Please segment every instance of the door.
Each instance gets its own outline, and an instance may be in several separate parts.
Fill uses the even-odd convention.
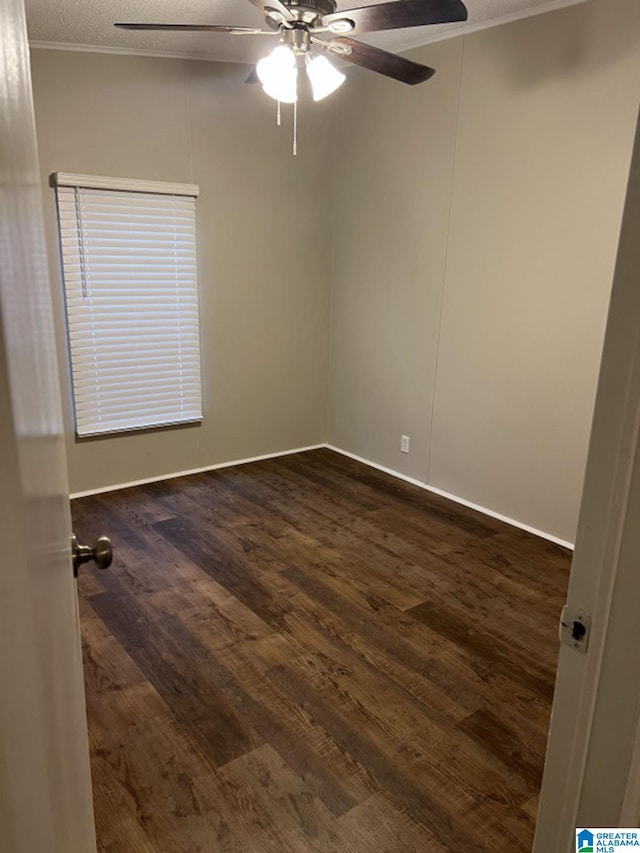
[[[58,381],[44,239],[23,0],[0,0],[0,695],[0,849],[5,853],[89,853],[95,851],[85,707],[76,594],[70,560],[70,519]]]
[[[636,745],[640,704],[640,644],[638,640],[638,614],[640,610],[640,352],[640,132],[637,132],[602,360],[577,538],[567,604],[590,613],[592,622],[589,642],[585,655],[563,646],[560,655],[550,734],[534,848],[535,853],[567,853],[575,850],[575,828],[633,826],[640,824],[640,745]]]

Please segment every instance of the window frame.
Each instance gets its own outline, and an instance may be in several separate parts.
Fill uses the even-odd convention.
[[[137,433],[198,425],[204,420],[204,398],[202,362],[202,328],[201,295],[195,213],[195,202],[201,192],[197,184],[153,181],[90,175],[64,172],[55,172],[50,175],[50,185],[56,192],[56,217],[59,243],[60,265],[63,288],[67,353],[68,357],[73,421],[76,440],[81,441],[133,433]],[[118,426],[94,431],[82,430],[79,424],[76,396],[76,376],[73,365],[69,302],[70,294],[65,275],[65,260],[62,242],[62,221],[60,213],[60,189],[101,190],[114,192],[150,194],[162,196],[182,196],[194,200],[194,222],[193,245],[195,256],[195,298],[197,342],[197,375],[198,385],[197,402],[198,414],[195,416],[144,424],[134,424],[130,426]]]

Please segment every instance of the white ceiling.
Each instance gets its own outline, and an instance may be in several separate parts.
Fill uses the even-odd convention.
[[[115,30],[113,22],[204,23],[260,27],[264,21],[261,15],[247,0],[107,0],[26,0],[29,35],[33,44],[43,43],[49,46],[66,46],[129,53],[145,53],[241,62],[252,62],[269,51],[273,38],[200,33],[186,34],[159,32],[131,32]],[[575,4],[585,0],[465,0],[470,17],[466,23],[431,26],[357,36],[361,40],[395,52],[440,39]],[[338,0],[338,9],[374,4],[384,0]]]

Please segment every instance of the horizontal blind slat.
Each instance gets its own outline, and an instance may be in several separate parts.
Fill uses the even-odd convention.
[[[123,432],[131,432],[137,430],[157,428],[182,424],[195,424],[202,421],[202,416],[189,416],[180,414],[178,418],[137,418],[135,424],[129,419],[114,420],[109,423],[92,421],[87,420],[82,426],[75,431],[80,438]]]
[[[85,404],[93,408],[98,400],[101,407],[106,407],[112,412],[121,404],[127,409],[129,405],[118,403],[121,399],[122,389],[119,387],[110,392],[102,391],[99,397],[87,391],[80,391],[76,397],[76,402],[78,406]],[[163,411],[176,406],[176,398],[168,395],[164,397],[156,395],[152,390],[144,391],[133,389],[128,389],[129,397],[135,399],[137,412],[146,407],[160,407]],[[195,386],[181,391],[177,398],[181,403],[180,408],[197,408],[197,390]]]
[[[133,422],[134,418],[144,417],[162,418],[169,417],[173,420],[182,412],[187,412],[189,418],[202,417],[201,408],[192,400],[183,405],[180,403],[164,404],[164,401],[156,404],[149,402],[144,406],[141,400],[132,413],[127,403],[111,404],[88,405],[78,404],[78,412],[81,417],[92,420],[99,420],[105,422],[110,419],[119,419],[129,416]]]
[[[203,417],[199,407],[193,406],[171,406],[157,405],[139,406],[132,412],[125,403],[118,406],[89,406],[84,409],[82,405],[78,405],[78,412],[79,426],[83,425],[83,421],[105,423],[126,419],[133,425],[137,419],[154,420],[166,419],[176,423],[182,416],[190,420]]]
[[[156,306],[149,306],[133,315],[130,305],[116,306],[111,304],[102,306],[94,305],[91,313],[84,313],[75,320],[71,320],[71,324],[76,323],[81,326],[84,322],[91,325],[91,317],[98,317],[104,321],[112,319],[118,328],[134,328],[138,325],[151,325],[159,319],[164,318],[174,318],[178,316],[186,320],[195,318],[198,314],[197,307],[188,306],[182,313],[168,308],[164,309]]]
[[[162,393],[163,387],[169,387],[168,394],[173,393],[174,388],[169,386],[168,380],[174,380],[174,383],[197,383],[200,379],[195,358],[191,365],[187,364],[184,368],[179,364],[174,370],[168,369],[161,373],[152,369],[154,365],[150,364],[150,368],[142,363],[138,365],[139,370],[132,379],[122,376],[122,362],[112,361],[106,366],[98,363],[94,366],[78,372],[77,388],[85,387],[92,389],[95,384],[95,377],[100,376],[105,385],[114,385],[118,384],[122,387],[149,387],[151,383],[158,389],[158,393]]]
[[[129,384],[120,382],[118,374],[114,371],[96,371],[92,373],[87,372],[79,376],[74,386],[74,394],[80,395],[90,393],[99,400],[103,394],[108,394],[111,388],[118,387],[124,395],[141,387],[152,388],[156,398],[165,398],[171,400],[174,396],[182,394],[191,389],[200,389],[200,375],[194,372],[189,378],[178,375],[172,377],[166,376],[159,383],[154,372],[141,370],[140,375],[140,380]]]
[[[103,364],[108,363],[110,357],[117,359],[127,356],[130,351],[130,345],[128,337],[122,336],[119,340],[114,342],[96,342],[95,346],[79,341],[75,343],[75,349],[78,354],[87,355],[91,353],[96,353]],[[144,352],[159,358],[171,348],[160,340],[145,341]],[[199,347],[198,342],[195,338],[187,342],[177,345],[185,357],[193,356],[194,360],[199,358]]]

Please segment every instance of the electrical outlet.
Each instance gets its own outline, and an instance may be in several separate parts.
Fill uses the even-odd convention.
[[[410,449],[410,437],[402,434],[401,439],[401,452],[408,454]]]

